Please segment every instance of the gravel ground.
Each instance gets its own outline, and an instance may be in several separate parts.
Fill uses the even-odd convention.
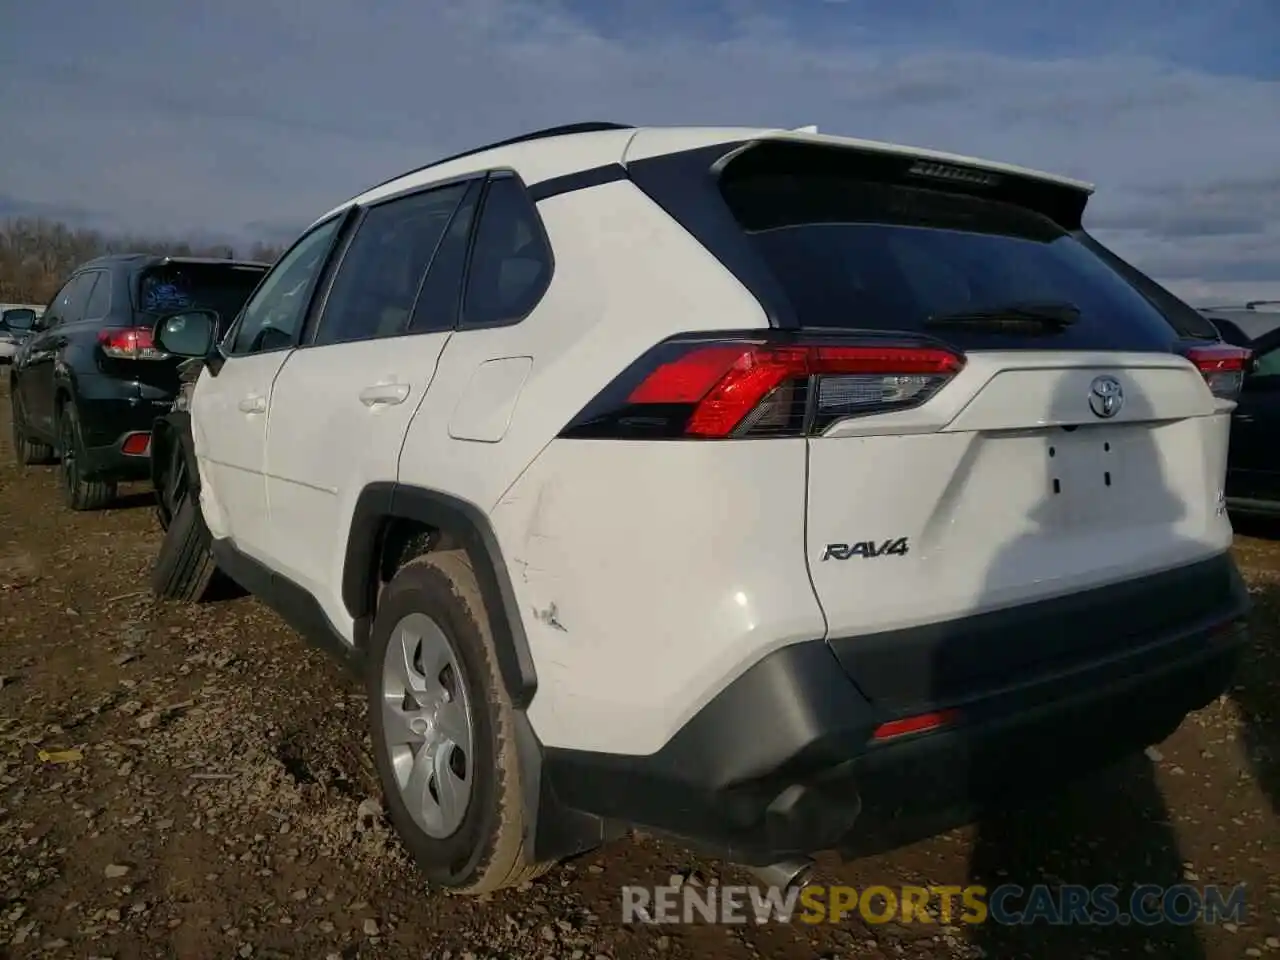
[[[1233,695],[1191,717],[1165,744],[1052,798],[886,855],[847,863],[822,859],[819,880],[853,884],[1215,883],[1248,885],[1245,923],[1194,927],[1024,927],[868,924],[854,917],[838,925],[655,926],[622,924],[619,887],[626,883],[743,881],[733,870],[648,838],[631,838],[557,869],[526,888],[476,901],[429,892],[380,818],[365,732],[364,701],[356,685],[252,598],[229,598],[195,608],[153,602],[145,587],[159,538],[146,489],[128,490],[113,510],[75,515],[60,506],[51,468],[15,469],[8,441],[8,392],[0,388],[0,849],[0,957],[351,958],[512,958],[759,957],[1056,957],[1280,958],[1280,547],[1272,530],[1252,528],[1236,547],[1258,601],[1252,652]],[[80,751],[80,759],[60,763],[59,750]]]

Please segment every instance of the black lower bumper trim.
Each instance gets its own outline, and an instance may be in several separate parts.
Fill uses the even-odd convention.
[[[720,693],[654,755],[624,756],[546,748],[543,775],[558,801],[566,807],[670,835],[726,859],[758,865],[833,848],[851,848],[867,825],[894,822],[904,834],[944,811],[968,811],[1026,781],[1046,786],[1088,771],[1166,737],[1190,711],[1206,705],[1228,687],[1242,643],[1247,594],[1233,590],[1211,615],[1123,645],[1086,663],[1050,664],[1036,676],[958,705],[958,720],[946,729],[878,743],[873,736],[878,725],[904,714],[865,699],[825,641],[799,642],[768,655]],[[1031,635],[1012,624],[1005,642],[1024,644]],[[953,625],[952,636],[963,636],[964,621]],[[1034,604],[1023,613],[1038,619]]]
[[[1222,621],[1223,612],[1241,608],[1248,596],[1230,555],[1224,553],[1178,568],[1041,601],[934,624],[829,641],[838,658],[864,695],[879,708],[912,713],[935,705],[975,699],[1052,672],[1061,672],[1127,651],[1136,651],[1153,641]]]

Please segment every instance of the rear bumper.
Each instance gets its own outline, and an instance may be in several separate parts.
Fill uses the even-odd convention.
[[[94,479],[122,481],[141,481],[150,479],[150,449],[142,453],[126,452],[125,446],[136,433],[132,431],[122,435],[112,444],[84,449],[82,456],[82,467],[85,475]]]
[[[1034,678],[970,700],[913,704],[909,711],[867,699],[825,641],[811,641],[788,646],[764,658],[711,701],[657,753],[643,757],[545,749],[543,774],[563,806],[667,834],[728,860],[759,865],[836,847],[862,852],[924,836],[964,820],[989,800],[1026,784],[1039,787],[1069,779],[1167,737],[1190,711],[1206,705],[1227,688],[1242,645],[1247,593],[1228,555],[1207,565],[1195,565],[1209,579],[1228,569],[1233,585],[1229,600],[1204,619],[1179,624],[1135,643],[1121,622],[1110,625],[1117,652],[1082,663],[1051,666]],[[877,742],[872,734],[884,722],[941,708],[956,709],[956,719],[944,729]],[[1023,644],[1035,636],[1020,629],[1015,618],[1008,620],[1006,642]],[[955,638],[982,625],[958,620],[949,632]],[[1027,624],[1038,620],[1040,603],[1020,607]]]
[[[150,449],[142,453],[126,452],[126,444],[130,437],[141,434],[150,435],[157,417],[164,413],[171,401],[144,399],[134,396],[106,397],[82,397],[76,403],[85,447],[82,457],[82,466],[86,475],[97,479],[127,481],[150,479]]]

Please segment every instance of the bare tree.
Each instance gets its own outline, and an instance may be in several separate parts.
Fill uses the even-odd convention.
[[[45,303],[50,299],[69,273],[79,264],[99,256],[116,253],[148,253],[173,256],[194,256],[234,259],[237,252],[228,244],[193,244],[187,241],[125,234],[105,234],[95,230],[71,227],[62,223],[42,218],[18,218],[0,222],[0,302]],[[274,263],[282,251],[280,247],[259,242],[250,247],[248,259]]]

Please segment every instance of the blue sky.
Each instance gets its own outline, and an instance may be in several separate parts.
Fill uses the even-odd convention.
[[[290,0],[116,0],[112,3],[0,0],[0,126],[6,146],[0,181],[0,215],[47,214],[107,228],[284,240],[319,213],[374,182],[443,154],[546,125],[577,120],[787,126],[817,123],[824,131],[911,143],[1033,165],[1098,183],[1086,222],[1114,248],[1195,301],[1280,295],[1280,9],[1275,0],[1074,0],[1069,4],[1015,0]]]

